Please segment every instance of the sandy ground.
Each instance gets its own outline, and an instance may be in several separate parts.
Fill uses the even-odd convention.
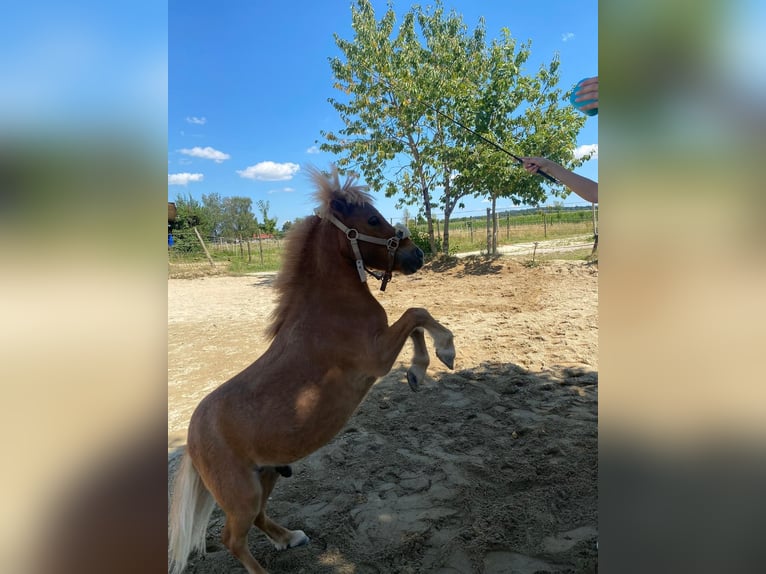
[[[408,342],[393,370],[376,384],[351,420],[331,443],[293,466],[294,477],[280,480],[269,502],[269,515],[290,529],[303,529],[311,539],[311,544],[279,553],[255,527],[249,541],[256,558],[272,573],[394,574],[399,573],[473,574],[597,572],[597,388],[598,354],[597,265],[553,260],[531,268],[509,257],[494,259],[470,257],[428,265],[414,276],[396,276],[384,294],[370,283],[392,322],[409,306],[424,306],[455,334],[456,370],[448,371],[433,355],[428,378],[418,394],[410,391],[404,374],[412,352]],[[270,273],[249,276],[172,279],[168,281],[168,428],[170,476],[176,468],[190,414],[204,395],[257,358],[268,347],[263,333],[275,300]],[[219,543],[224,516],[216,509],[209,525],[207,555],[191,557],[188,573],[245,572]]]

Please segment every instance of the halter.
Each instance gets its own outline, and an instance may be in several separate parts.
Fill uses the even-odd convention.
[[[409,229],[402,224],[398,223],[394,226],[396,230],[395,235],[387,239],[367,235],[359,233],[356,229],[350,228],[345,225],[333,215],[329,213],[321,215],[318,210],[315,212],[318,217],[327,219],[343,232],[349,240],[356,260],[355,261],[356,268],[362,283],[367,282],[367,272],[378,280],[382,280],[380,290],[385,291],[387,284],[392,279],[392,273],[395,260],[395,255],[401,240],[409,236]],[[386,246],[388,250],[388,269],[382,274],[370,270],[365,267],[358,244],[359,240],[367,242]]]

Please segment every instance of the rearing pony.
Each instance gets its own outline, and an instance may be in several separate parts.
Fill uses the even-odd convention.
[[[280,297],[270,325],[271,345],[259,359],[203,398],[191,417],[186,450],[176,476],[169,522],[169,559],[172,574],[183,572],[191,551],[204,551],[207,524],[216,501],[227,517],[221,540],[250,574],[267,574],[247,547],[247,534],[253,524],[265,533],[278,550],[298,546],[310,541],[303,531],[286,529],[269,519],[264,508],[279,476],[291,475],[290,465],[326,444],[340,431],[378,378],[388,374],[408,337],[414,342],[414,357],[406,378],[414,391],[424,377],[429,361],[423,330],[431,335],[438,358],[452,369],[455,355],[452,333],[435,320],[425,309],[410,308],[390,327],[386,313],[366,285],[368,267],[384,271],[384,285],[394,271],[411,275],[423,266],[423,253],[410,239],[406,228],[391,226],[373,206],[366,186],[354,185],[357,177],[352,175],[341,187],[336,167],[329,176],[314,168],[309,169],[320,205],[315,216],[305,218],[290,231],[282,268],[275,283]]]

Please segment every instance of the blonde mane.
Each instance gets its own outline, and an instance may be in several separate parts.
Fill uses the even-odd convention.
[[[332,165],[330,174],[326,173],[313,166],[307,166],[306,170],[316,187],[314,197],[320,204],[317,212],[321,217],[325,216],[333,199],[344,199],[348,204],[357,205],[372,204],[372,196],[368,193],[369,187],[365,185],[356,185],[358,174],[351,172],[341,187],[337,166]]]
[[[274,338],[283,324],[285,316],[292,303],[288,294],[296,290],[297,286],[304,282],[307,271],[310,267],[317,264],[314,257],[315,239],[319,227],[330,210],[332,200],[341,200],[349,204],[361,206],[374,203],[372,197],[368,192],[369,186],[357,185],[358,175],[354,173],[349,174],[345,182],[341,185],[337,168],[333,165],[330,173],[326,173],[311,165],[305,168],[311,180],[316,186],[314,197],[319,203],[315,216],[308,216],[291,228],[288,234],[285,248],[282,258],[282,266],[273,285],[279,294],[279,301],[271,315],[271,323],[267,331],[269,338]]]

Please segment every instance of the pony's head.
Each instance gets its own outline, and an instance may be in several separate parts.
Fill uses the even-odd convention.
[[[365,280],[364,270],[360,265],[385,272],[383,289],[393,270],[411,275],[423,266],[424,254],[412,241],[409,236],[409,230],[403,225],[392,226],[372,204],[372,199],[367,186],[356,185],[357,175],[352,173],[341,186],[337,169],[334,165],[331,173],[327,174],[313,167],[308,168],[308,172],[317,189],[315,196],[320,204],[316,212],[319,217],[337,227],[342,252],[356,263],[361,279]]]

